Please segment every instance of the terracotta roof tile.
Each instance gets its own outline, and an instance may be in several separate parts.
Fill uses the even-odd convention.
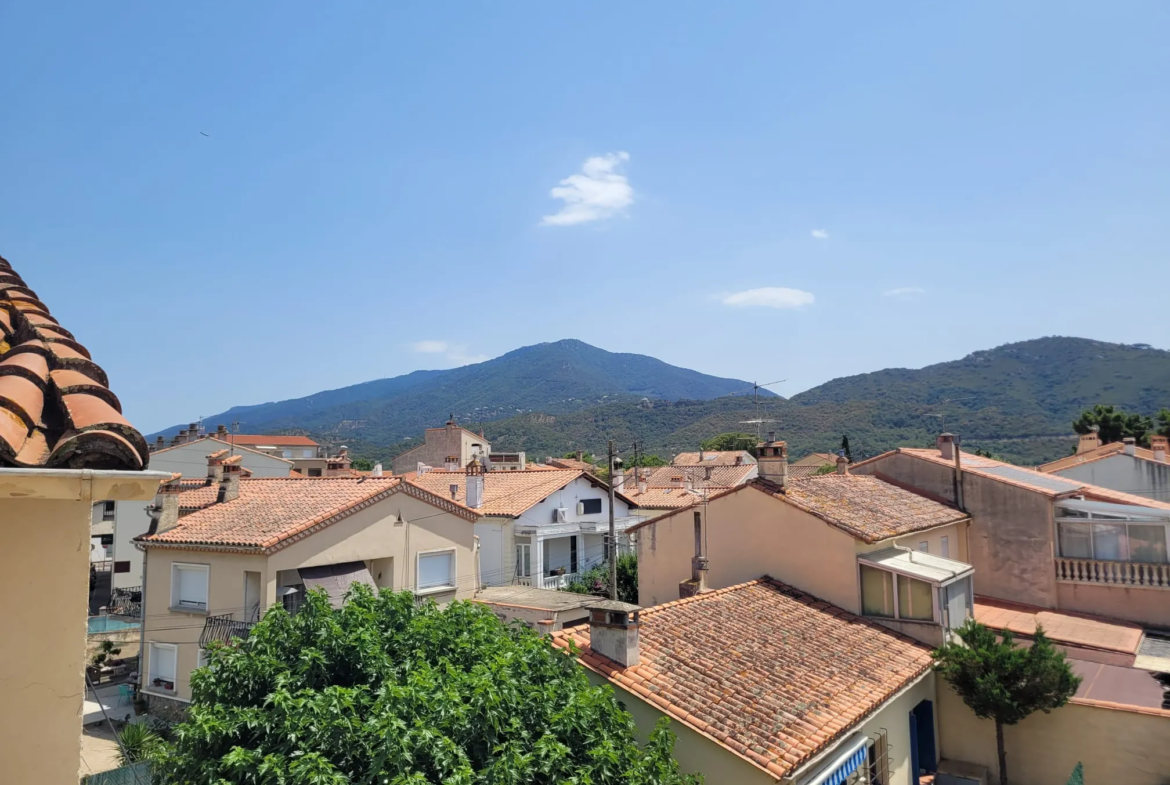
[[[210,450],[231,450],[233,446],[229,442],[223,441],[213,436],[204,435],[195,440],[154,450],[151,454],[160,454],[172,450],[178,449],[192,443],[206,442],[205,447]],[[261,452],[242,445],[236,444],[233,448],[237,451],[243,451],[266,457],[273,460],[282,461],[290,466],[294,465],[291,460]]]
[[[148,452],[145,440],[121,414],[121,405],[109,387],[105,372],[91,359],[89,352],[49,315],[49,311],[5,260],[0,257],[0,466],[140,470],[147,465]]]
[[[318,443],[308,437],[301,435],[287,435],[229,434],[225,439],[230,442],[234,441],[236,445],[253,447],[258,446],[283,447],[319,447]]]
[[[702,452],[683,452],[675,455],[671,462],[673,466],[699,465],[704,466],[737,466],[737,459],[742,464],[754,464],[755,460],[748,451],[704,451]]]
[[[484,474],[484,497],[482,506],[475,511],[482,515],[519,517],[522,513],[579,477],[585,476],[583,472],[576,470],[549,470],[537,471],[519,470],[515,471],[488,472]],[[414,474],[407,481],[413,485],[445,499],[452,500],[461,505],[466,506],[466,471],[431,470],[422,474]],[[450,490],[451,485],[457,486],[453,499]]]
[[[624,668],[591,650],[587,624],[553,633],[553,645],[567,649],[571,639],[579,648],[582,664],[642,698],[760,768],[783,777],[849,730],[897,691],[926,672],[932,663],[929,648],[781,583],[767,578],[642,610],[639,666]]]
[[[548,462],[552,467],[562,469],[570,469],[574,470],[592,472],[596,471],[596,466],[587,462],[575,459],[567,458],[553,458]]]
[[[825,520],[866,542],[871,543],[968,519],[968,514],[871,476],[833,473],[789,482],[785,492],[777,495],[792,504]],[[769,486],[764,483],[756,483],[763,490]]]
[[[690,506],[703,500],[701,496],[684,488],[647,488],[646,492],[641,492],[634,488],[624,490],[625,495],[640,508],[653,509],[672,509]]]

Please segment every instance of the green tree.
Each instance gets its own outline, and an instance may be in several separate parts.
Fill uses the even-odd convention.
[[[659,467],[668,465],[668,461],[657,454],[639,454],[636,456],[631,456],[625,463],[626,468],[641,467]]]
[[[849,462],[852,463],[853,461],[848,435],[843,435],[841,442],[841,449]]]
[[[1080,434],[1090,433],[1094,425],[1098,428],[1098,436],[1103,444],[1117,442],[1127,437],[1133,437],[1139,445],[1148,446],[1148,437],[1154,426],[1151,418],[1139,414],[1123,412],[1112,405],[1097,404],[1091,409],[1084,410],[1073,423],[1074,431]]]
[[[192,674],[193,699],[186,721],[175,728],[174,741],[156,765],[160,781],[178,785],[221,783],[280,783],[284,785],[521,785],[527,783],[693,785],[701,778],[682,775],[672,755],[674,737],[665,721],[659,724],[645,749],[635,742],[633,721],[608,687],[593,687],[577,662],[522,625],[504,625],[492,612],[471,602],[455,602],[442,609],[431,603],[419,606],[411,593],[377,593],[357,585],[339,610],[332,607],[325,593],[312,591],[295,617],[276,605],[245,639],[233,646],[212,645],[209,666]]]
[[[1163,436],[1170,437],[1170,409],[1166,408],[1162,408],[1155,416],[1156,420],[1156,433]]]
[[[360,471],[372,471],[374,467],[374,461],[367,458],[356,458],[351,460],[351,468]]]
[[[113,642],[109,640],[102,640],[97,651],[91,656],[91,665],[98,668],[121,653],[121,649],[115,646]]]
[[[1011,632],[1000,633],[969,619],[956,633],[962,642],[948,642],[934,652],[935,670],[945,678],[977,717],[994,720],[1001,785],[1008,784],[1003,726],[1016,724],[1036,711],[1049,712],[1064,705],[1075,693],[1081,681],[1071,670],[1063,653],[1053,647],[1041,627],[1037,626],[1032,646],[1017,647]]]
[[[638,600],[638,574],[636,553],[624,553],[619,556],[617,581],[618,597],[620,601],[637,604]],[[609,575],[607,562],[603,562],[579,574],[578,578],[562,590],[580,594],[607,595]]]
[[[701,442],[700,447],[706,451],[727,451],[746,450],[755,455],[759,440],[756,435],[740,432],[724,432]]]
[[[583,453],[580,459],[587,463],[596,465],[593,454],[589,453]],[[562,457],[566,459],[578,459],[578,452],[567,452]]]
[[[121,766],[125,766],[148,760],[157,760],[164,750],[164,740],[144,722],[136,722],[124,726],[119,734],[120,741],[119,758]]]

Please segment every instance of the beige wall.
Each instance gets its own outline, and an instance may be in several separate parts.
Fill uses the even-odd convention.
[[[1170,712],[1153,710],[1123,710],[1078,701],[1047,714],[1035,713],[1017,725],[1004,728],[1009,780],[1017,785],[1065,785],[1076,763],[1083,762],[1085,779],[1088,783],[1136,785],[1165,785],[1170,768]],[[945,757],[986,766],[990,770],[993,783],[999,781],[994,726],[991,721],[978,719],[945,683],[939,686],[939,722],[942,734],[940,750]]]
[[[791,773],[796,776],[780,780],[736,755],[710,738],[672,718],[671,729],[676,735],[675,756],[685,773],[703,773],[708,785],[733,785],[759,783],[792,782],[817,768],[806,763],[804,768]],[[847,730],[842,739],[858,730],[867,736],[885,730],[890,752],[890,785],[908,785],[912,782],[910,775],[909,713],[922,700],[935,701],[936,735],[937,740],[938,711],[935,674],[928,672],[918,681],[895,696],[856,728]],[[665,714],[639,697],[615,685],[592,671],[586,671],[591,683],[610,686],[635,720],[638,741],[644,744],[657,721]]]
[[[969,551],[965,560],[975,568],[975,590],[977,594],[1049,608],[1058,608],[1054,564],[1052,504],[1047,496],[966,472],[963,484],[965,506],[973,518],[969,534]],[[954,502],[953,470],[949,467],[895,453],[854,468],[854,473],[887,476],[905,485]]]
[[[1058,607],[1062,610],[1074,611],[1130,621],[1161,627],[1170,627],[1170,592],[1165,589],[1116,586],[1104,586],[1079,583],[1057,582]]]
[[[0,537],[5,545],[0,552],[0,596],[7,599],[1,616],[6,630],[0,637],[0,755],[0,782],[74,785],[79,779],[81,722],[85,689],[84,675],[88,605],[88,568],[92,504],[100,499],[149,501],[163,475],[127,472],[64,471],[57,473],[0,469]]]
[[[394,591],[415,589],[417,555],[424,551],[454,549],[457,590],[428,594],[440,603],[456,599],[470,599],[474,594],[476,560],[473,545],[473,523],[402,493],[397,493],[269,556],[155,548],[148,549],[145,602],[147,618],[145,636],[147,644],[153,641],[177,645],[177,675],[175,696],[160,692],[144,681],[144,691],[182,700],[190,700],[190,672],[198,666],[199,640],[207,615],[233,614],[239,620],[244,604],[244,571],[260,572],[264,609],[277,603],[278,572],[345,562],[362,561],[385,576],[379,585],[388,588],[391,571]],[[169,610],[172,563],[209,564],[209,608],[206,614]],[[144,676],[150,673],[148,644],[144,660]]]
[[[719,589],[768,575],[853,612],[860,612],[858,592],[855,541],[850,535],[789,504],[749,487],[714,500],[706,508],[707,550],[709,561],[708,586]],[[639,605],[648,606],[678,599],[678,583],[691,578],[691,560],[694,555],[694,512],[703,508],[691,508],[637,530],[639,566]]]

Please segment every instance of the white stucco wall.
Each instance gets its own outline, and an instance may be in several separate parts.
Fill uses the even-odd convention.
[[[1074,466],[1055,472],[1058,476],[1165,502],[1170,502],[1170,464],[1154,462],[1122,454]]]

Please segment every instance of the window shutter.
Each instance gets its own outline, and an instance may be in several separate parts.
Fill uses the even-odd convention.
[[[454,554],[449,552],[441,553],[427,554],[419,556],[419,574],[418,589],[426,589],[452,585],[453,581],[452,572]]]

